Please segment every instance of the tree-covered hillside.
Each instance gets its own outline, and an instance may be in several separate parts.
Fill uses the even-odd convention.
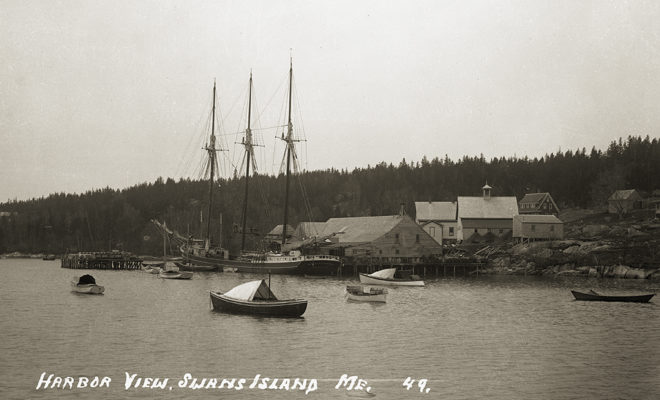
[[[414,162],[403,160],[397,165],[383,163],[349,171],[330,170],[306,172],[296,177],[291,186],[289,221],[294,226],[301,221],[324,221],[331,217],[396,214],[403,202],[409,214],[414,214],[413,201],[454,201],[458,195],[479,195],[481,187],[487,182],[493,189],[493,195],[515,195],[520,199],[525,193],[539,191],[550,192],[560,207],[590,207],[605,204],[608,196],[616,189],[633,188],[649,193],[660,186],[660,141],[655,138],[628,137],[611,143],[606,150],[586,149],[553,153],[540,158],[504,158],[464,157],[459,160],[437,157]],[[0,252],[51,253],[118,248],[142,254],[159,254],[162,250],[162,239],[149,220],[155,218],[181,233],[199,237],[207,223],[200,224],[200,212],[207,219],[208,188],[206,181],[159,179],[152,183],[144,183],[122,190],[103,189],[80,194],[54,194],[44,198],[0,204]],[[247,228],[250,233],[248,247],[256,249],[262,236],[283,220],[284,176],[258,176],[251,178]],[[212,237],[234,251],[239,244],[244,187],[243,177],[219,181],[214,192],[214,211],[212,217]]]

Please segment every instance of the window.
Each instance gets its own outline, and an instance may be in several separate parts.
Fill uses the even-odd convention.
[[[420,235],[418,234],[416,234],[416,243],[419,243],[420,241]]]
[[[429,232],[430,236],[435,237],[435,227],[429,227]]]
[[[478,229],[476,227],[474,230],[474,233],[478,233]]]
[[[499,229],[499,233],[501,234],[505,231],[503,229]]]
[[[553,232],[554,232],[554,225],[551,225],[550,227],[550,231]]]
[[[454,227],[449,227],[449,236],[454,236]]]
[[[396,249],[395,252],[396,255],[399,255],[399,249]]]
[[[535,232],[535,225],[532,224],[531,227],[531,231],[534,232]]]
[[[399,243],[399,237],[400,239],[399,234],[400,233],[395,233],[395,243],[399,244],[397,243]]]

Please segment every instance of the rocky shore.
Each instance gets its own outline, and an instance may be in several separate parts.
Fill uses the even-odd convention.
[[[479,273],[534,275],[579,275],[593,277],[624,278],[629,279],[660,279],[660,222],[642,213],[622,219],[606,214],[590,214],[585,218],[565,222],[566,240],[556,241],[542,241],[527,243],[493,245],[489,252],[487,269]]]

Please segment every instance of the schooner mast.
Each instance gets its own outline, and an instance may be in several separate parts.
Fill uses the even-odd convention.
[[[243,207],[242,222],[241,253],[245,247],[246,223],[247,217],[249,182],[250,168],[250,162],[254,155],[254,149],[253,138],[251,128],[251,115],[252,93],[253,84],[252,77],[252,73],[250,71],[248,104],[248,111],[247,126],[242,143],[245,148],[246,158],[245,183],[244,200]],[[257,160],[253,160],[253,164],[255,164]]]
[[[284,219],[282,237],[282,247],[284,247],[286,240],[288,217],[289,186],[290,180],[290,174],[291,152],[294,151],[294,157],[295,155],[295,151],[293,135],[292,112],[292,58],[290,59],[289,82],[288,109],[288,114],[287,133],[286,137],[281,137],[286,143],[286,175],[285,194],[284,215]]]
[[[216,152],[221,151],[221,148],[216,148],[215,125],[216,92],[216,83],[214,79],[212,108],[211,133],[208,145],[204,148],[208,153],[209,161],[207,165],[207,169],[210,173],[209,184],[209,198],[207,222],[207,226],[205,240],[205,247],[207,251],[210,248],[211,228],[211,221],[213,198],[214,177],[216,172],[217,163]]]

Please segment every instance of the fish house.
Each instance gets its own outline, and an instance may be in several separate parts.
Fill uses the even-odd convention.
[[[416,216],[416,222],[432,237],[439,243],[456,241],[457,237],[457,206],[456,202],[430,202],[415,202]]]
[[[530,240],[561,240],[564,236],[563,222],[553,215],[519,215],[513,217],[513,238],[521,241]]]
[[[323,236],[332,236],[333,243],[330,247],[334,254],[348,258],[348,262],[363,258],[368,258],[377,263],[402,264],[413,264],[423,262],[421,258],[442,255],[442,246],[436,241],[407,215],[395,215],[391,216],[379,216],[332,218],[325,223]]]

